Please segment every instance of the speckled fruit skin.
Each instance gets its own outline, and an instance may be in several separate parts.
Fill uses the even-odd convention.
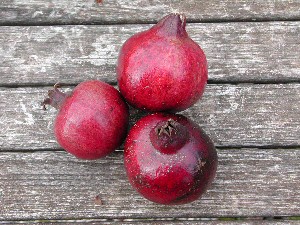
[[[184,15],[174,14],[170,14],[164,18],[157,24],[148,30],[134,35],[125,42],[120,51],[117,66],[117,78],[120,91],[127,101],[133,106],[140,109],[154,112],[163,111],[178,112],[188,108],[201,98],[207,82],[208,74],[206,57],[201,47],[189,37],[185,29],[186,21]]]
[[[199,198],[205,192],[212,182],[215,176],[217,167],[217,153],[213,144],[210,139],[199,126],[184,116],[171,114],[156,113],[144,117],[135,124],[130,131],[126,139],[124,154],[124,164],[128,178],[133,187],[143,196],[149,200],[157,203],[170,205],[177,204],[183,204],[191,202]],[[150,135],[157,125],[171,119],[178,124],[187,131],[186,142],[182,145],[181,139],[179,148],[172,152],[161,151],[153,146]],[[175,135],[175,140],[177,135],[182,136],[181,131],[175,133],[173,128],[170,136]],[[174,147],[171,143],[168,145]]]
[[[68,152],[74,155],[78,158],[85,159],[97,159],[106,156],[120,146],[124,140],[127,132],[129,112],[128,111],[128,107],[118,91],[110,85],[100,81],[93,80],[83,82],[76,86],[72,93],[66,96],[61,102],[59,106],[59,111],[54,124],[55,135],[59,144]]]

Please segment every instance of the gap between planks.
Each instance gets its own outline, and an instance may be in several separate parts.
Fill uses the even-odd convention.
[[[155,20],[148,20],[146,21],[136,21],[138,22],[132,21],[116,21],[94,22],[68,22],[64,23],[54,22],[53,23],[49,22],[33,22],[29,21],[19,22],[0,22],[0,27],[3,26],[15,26],[24,27],[37,26],[41,27],[58,26],[79,26],[83,25],[88,26],[102,26],[121,25],[119,26],[126,25],[138,25],[136,24],[145,25],[153,25],[159,21]],[[300,15],[299,18],[282,18],[280,17],[272,19],[268,18],[260,18],[238,19],[208,19],[198,20],[188,19],[185,21],[189,24],[198,24],[196,23],[205,24],[214,24],[247,23],[255,23],[259,22],[259,23],[282,22],[299,22],[300,20]]]
[[[54,220],[20,220],[4,221],[0,221],[0,224],[21,224],[26,223],[35,224],[46,223],[50,225],[53,224],[80,224],[84,223],[93,224],[111,224],[122,225],[120,224],[129,225],[139,224],[148,225],[182,225],[195,225],[234,225],[239,224],[250,225],[272,225],[276,222],[277,225],[282,225],[297,224],[300,222],[295,219],[291,219],[282,217],[233,217],[227,217],[223,218],[160,218],[138,219],[133,218],[131,219],[102,219],[98,218],[92,219],[84,219],[86,218],[78,219]]]
[[[242,146],[217,146],[216,149],[223,150],[234,150],[232,149],[238,150],[247,149],[264,150],[268,150],[272,149],[277,150],[275,149],[294,150],[299,150],[300,152],[300,145],[287,145],[283,146],[277,145],[279,146],[273,145],[260,146],[252,145],[244,146],[240,145]],[[29,148],[25,149],[26,148],[20,149],[16,149],[10,148],[12,149],[6,148],[1,148],[0,151],[2,153],[27,153],[46,152],[65,152],[65,150],[59,146],[56,147],[58,148],[54,148],[32,149]],[[124,145],[120,145],[119,148],[114,151],[114,154],[123,154],[124,150]]]
[[[245,80],[239,81],[233,82],[235,81],[224,81],[212,80],[208,79],[207,83],[208,85],[213,84],[225,84],[234,86],[235,85],[245,84],[248,85],[271,84],[300,84],[300,82],[298,79],[292,80],[277,79],[276,81],[271,81],[273,80],[267,81],[261,81],[253,82]],[[0,88],[13,88],[11,89],[18,88],[39,88],[37,87],[44,88],[51,88],[57,83],[22,83],[20,84],[0,83]],[[79,84],[80,83],[59,83],[62,87],[71,88],[73,88]],[[115,86],[117,86],[117,82],[105,82],[108,84]]]

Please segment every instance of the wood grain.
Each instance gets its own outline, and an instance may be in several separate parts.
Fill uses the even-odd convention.
[[[300,149],[270,149],[263,151],[259,149],[218,149],[219,165],[216,179],[211,188],[202,199],[191,204],[179,206],[163,206],[152,203],[144,199],[133,190],[127,180],[123,167],[122,153],[114,154],[101,160],[93,161],[78,160],[74,157],[64,152],[55,152],[13,153],[5,152],[0,154],[0,220],[7,220],[75,219],[102,218],[118,219],[131,218],[184,218],[238,216],[291,216],[300,214],[300,194],[299,190],[300,180]],[[102,205],[95,201],[96,196],[101,199]]]
[[[222,85],[208,85],[202,100],[192,107],[182,113],[203,127],[206,132],[211,136],[216,146],[223,147],[230,146],[234,147],[245,146],[300,146],[300,104],[300,84],[287,84],[275,85],[271,84],[257,85],[248,84],[232,85],[220,84]],[[54,120],[56,113],[54,109],[43,111],[40,103],[45,97],[47,92],[50,88],[45,87],[35,88],[0,88],[0,108],[2,111],[0,115],[0,125],[1,129],[0,138],[0,150],[18,150],[25,149],[29,150],[48,149],[59,149],[54,137],[52,129]],[[135,122],[140,116],[139,112],[132,109],[131,124]]]
[[[229,224],[299,224],[298,221],[287,220],[291,216],[300,216],[300,103],[300,0],[258,0],[254,1],[240,0],[209,1],[149,0],[103,0],[100,5],[93,0],[68,1],[64,0],[20,0],[16,1],[2,0],[0,4],[0,203],[0,224],[32,223],[41,224],[98,224],[102,222],[106,224],[214,224],[218,225]],[[218,148],[219,164],[216,180],[202,199],[191,204],[171,207],[154,204],[142,198],[131,188],[124,172],[122,147],[106,158],[95,161],[80,160],[61,150],[54,137],[52,129],[56,113],[54,109],[43,111],[40,105],[50,85],[59,82],[71,86],[88,79],[99,79],[116,86],[115,69],[119,50],[126,39],[138,32],[147,29],[164,16],[173,12],[184,12],[188,19],[187,29],[190,35],[205,51],[209,64],[209,83],[202,101],[182,113],[203,127]],[[131,109],[131,125],[143,114],[137,110]],[[242,217],[240,221],[221,221],[227,217]],[[286,219],[267,221],[261,219],[276,216]],[[201,221],[207,217],[211,221]]]
[[[59,224],[67,225],[80,224],[92,224],[97,225],[102,224],[109,225],[113,224],[114,225],[136,225],[134,224],[141,225],[242,225],[275,225],[273,224],[280,225],[298,225],[300,221],[287,220],[289,219],[281,220],[263,220],[262,218],[256,219],[257,218],[251,219],[247,219],[239,218],[235,220],[230,220],[230,218],[202,218],[198,219],[190,218],[179,218],[181,219],[166,218],[156,219],[151,218],[149,219],[115,219],[111,220],[103,219],[92,219],[70,220],[45,220],[41,221],[37,220],[25,221],[0,221],[1,224],[44,224],[48,225]]]
[[[100,79],[109,83],[116,83],[116,76],[115,69],[119,50],[124,42],[132,35],[150,27],[150,25],[111,25],[107,26],[30,26],[22,27],[14,26],[0,27],[0,71],[1,77],[0,86],[41,85],[53,84],[57,82],[68,84],[78,83],[87,79]],[[259,83],[300,82],[300,22],[271,22],[269,23],[232,23],[210,24],[188,24],[187,28],[191,38],[201,45],[206,53],[209,65],[209,82],[250,82]]]
[[[96,23],[143,23],[156,21],[164,15],[174,12],[182,12],[186,14],[190,21],[202,21],[204,22],[238,20],[294,20],[300,18],[300,2],[297,0],[258,0],[254,1],[240,0],[223,0],[225,1],[211,0],[200,1],[194,0],[185,1],[163,0],[134,0],[130,1],[120,0],[103,0],[103,4],[96,4],[96,0],[79,0],[71,2],[67,0],[53,1],[55,0],[32,0],[28,1],[22,0],[14,1],[6,0],[2,0],[0,8],[0,24],[78,24],[87,23],[91,24]]]

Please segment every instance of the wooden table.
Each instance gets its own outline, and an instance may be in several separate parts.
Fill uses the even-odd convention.
[[[95,224],[173,224],[300,224],[300,179],[300,0],[223,0],[189,0],[185,1],[173,0],[105,0],[99,6],[92,0],[18,0],[14,1],[0,0],[0,152],[0,223],[62,223],[71,224],[89,222]],[[56,142],[52,130],[56,113],[54,109],[43,111],[40,104],[53,84],[60,82],[68,89],[87,79],[98,79],[116,86],[115,66],[119,50],[124,41],[135,33],[146,29],[170,12],[184,12],[188,19],[187,29],[191,37],[202,46],[207,55],[209,66],[209,83],[203,98],[195,105],[182,113],[201,125],[214,141],[219,154],[219,165],[216,179],[212,187],[198,202],[180,206],[163,206],[152,203],[139,196],[130,186],[124,172],[121,149],[104,159],[93,161],[78,160],[61,149]],[[133,116],[131,124],[136,121]]]

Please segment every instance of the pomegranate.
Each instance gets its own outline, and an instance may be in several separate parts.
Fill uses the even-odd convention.
[[[186,25],[186,19],[184,15],[180,14],[170,14],[162,19],[160,22],[148,30],[134,35],[125,42],[120,51],[117,66],[117,78],[120,91],[127,101],[133,106],[140,109],[150,111],[167,111],[176,112],[184,110],[188,108],[198,101],[202,95],[207,82],[208,74],[206,57],[201,47],[189,37],[185,29]]]
[[[118,91],[110,85],[100,81],[93,80],[83,82],[76,86],[72,93],[64,93],[59,90],[57,84],[54,89],[49,91],[49,98],[45,99],[43,103],[44,107],[48,104],[58,109],[58,114],[55,120],[54,127],[55,136],[59,144],[68,152],[82,159],[97,159],[106,156],[120,146],[125,138],[128,126],[128,120],[129,114],[127,105]]]
[[[129,180],[133,187],[143,196],[151,201],[162,204],[182,204],[191,202],[199,198],[207,189],[214,179],[217,167],[217,153],[211,140],[198,125],[181,115],[159,113],[155,113],[144,117],[135,124],[130,131],[125,141],[124,160],[125,169]]]

